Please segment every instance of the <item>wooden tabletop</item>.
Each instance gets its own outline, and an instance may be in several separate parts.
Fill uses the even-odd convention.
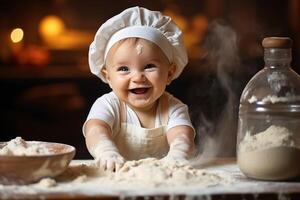
[[[0,185],[0,198],[3,199],[84,199],[167,199],[236,199],[280,199],[284,200],[291,199],[300,199],[300,181],[287,181],[283,182],[261,181],[250,179],[244,176],[240,171],[234,159],[217,159],[200,166],[210,172],[215,172],[228,177],[233,181],[229,184],[225,185],[219,184],[207,187],[193,187],[192,185],[179,187],[171,191],[163,187],[151,188],[144,189],[143,191],[137,188],[125,188],[111,187],[108,191],[105,186],[100,184],[94,185],[83,183],[72,185],[67,182],[57,182],[57,186],[46,188],[37,187],[36,184],[18,186],[16,185]],[[73,160],[70,165],[70,167],[77,166],[82,163],[88,163],[92,160]]]

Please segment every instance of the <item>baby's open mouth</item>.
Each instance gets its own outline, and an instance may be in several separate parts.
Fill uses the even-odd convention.
[[[150,89],[148,88],[134,88],[136,89],[132,89],[128,90],[132,93],[137,94],[143,94],[148,93],[146,92]]]

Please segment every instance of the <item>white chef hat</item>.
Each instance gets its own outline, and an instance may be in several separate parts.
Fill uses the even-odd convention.
[[[117,42],[123,39],[133,37],[146,39],[154,43],[159,46],[169,60],[170,63],[174,63],[176,66],[176,71],[173,78],[174,79],[178,77],[188,62],[187,53],[183,42],[182,33],[178,26],[174,23],[170,17],[162,15],[163,14],[157,11],[152,11],[138,6],[136,7],[128,8],[119,14],[111,18],[101,25],[96,34],[94,40],[91,44],[89,50],[89,64],[91,72],[103,80],[101,81],[107,82],[102,73],[102,69],[105,64],[106,55],[110,48]]]

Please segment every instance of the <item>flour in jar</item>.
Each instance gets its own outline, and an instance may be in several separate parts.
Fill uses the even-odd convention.
[[[238,164],[242,172],[244,172],[247,176],[260,179],[269,180],[282,180],[292,178],[300,175],[300,165],[298,161],[300,158],[300,140],[290,130],[285,127],[280,126],[272,125],[262,132],[252,135],[248,131],[242,141],[240,142],[238,152]]]
[[[0,155],[11,156],[23,156],[42,155],[46,155],[51,154],[51,151],[39,142],[35,141],[29,141],[31,142],[26,141],[20,137],[16,137],[16,138],[11,140],[4,145],[5,146],[0,147]]]
[[[266,103],[271,103],[273,104],[278,103],[282,103],[293,102],[300,101],[300,96],[292,95],[294,94],[287,93],[286,96],[281,96],[281,97],[274,95],[270,95],[263,97],[265,98],[259,99],[255,96],[254,95],[249,98],[248,101],[250,104],[259,102]]]
[[[250,132],[246,132],[246,134],[239,146],[239,152],[247,152],[257,150],[266,149],[268,148],[281,146],[296,147],[300,148],[300,140],[294,136],[294,134],[286,128],[281,126],[271,125],[273,126],[268,127],[265,131],[252,135],[251,136]]]

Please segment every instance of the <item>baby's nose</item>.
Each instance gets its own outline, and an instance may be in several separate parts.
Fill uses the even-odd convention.
[[[132,77],[132,80],[136,82],[145,81],[146,79],[144,72],[140,71],[136,71],[136,73],[135,71]]]

